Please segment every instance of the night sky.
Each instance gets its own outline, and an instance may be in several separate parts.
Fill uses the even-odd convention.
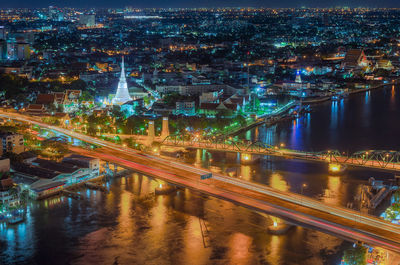
[[[269,7],[335,7],[339,6],[360,7],[400,7],[400,0],[315,0],[150,0],[81,0],[0,0],[0,8],[11,7],[46,7],[50,5],[55,5],[61,7],[122,7],[129,6],[142,8],[145,7],[234,7],[238,6]]]

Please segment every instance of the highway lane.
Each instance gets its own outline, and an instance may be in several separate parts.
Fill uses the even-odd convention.
[[[213,172],[213,178],[220,181],[226,182],[249,189],[266,194],[279,196],[280,198],[290,202],[310,207],[331,213],[341,217],[354,220],[357,218],[359,222],[363,222],[370,225],[376,225],[383,226],[387,229],[393,229],[393,232],[398,233],[400,232],[400,227],[390,222],[386,222],[379,218],[361,213],[347,208],[326,204],[310,198],[306,196],[304,196],[294,193],[280,191],[261,184],[246,181],[239,179],[233,178],[219,174]],[[185,164],[149,155],[146,157],[163,160],[163,162],[178,166],[194,173],[201,175],[210,173],[210,171]]]
[[[375,243],[383,244],[382,242],[378,242],[376,238],[382,238],[388,241],[389,247],[396,249],[395,245],[391,244],[393,237],[396,242],[400,242],[400,233],[399,228],[395,225],[372,216],[364,215],[349,209],[324,204],[310,198],[292,193],[278,191],[262,185],[235,179],[218,174],[214,174],[211,187],[207,181],[199,181],[199,175],[209,173],[209,171],[167,159],[145,154],[91,137],[31,120],[24,117],[18,117],[18,119],[34,123],[49,129],[55,130],[79,139],[102,146],[106,148],[103,153],[90,153],[107,160],[111,160],[142,172],[146,174],[155,176],[165,180],[176,184],[198,189],[209,194],[244,204],[251,199],[255,205],[247,204],[247,206],[254,207],[258,205],[259,209],[263,209],[260,204],[274,201],[273,205],[269,204],[268,207],[269,211],[276,210],[281,206],[280,214],[284,214],[283,209],[289,209],[297,211],[297,215],[285,213],[287,218],[294,218],[316,225],[321,216],[325,217],[322,223],[332,226],[332,220],[336,220],[337,232],[344,227],[350,227],[357,226],[357,229],[346,230],[342,232],[351,238],[358,238],[363,241],[370,240],[372,242],[371,238],[375,238]],[[361,229],[365,229],[364,233],[359,233],[357,236],[350,234]],[[298,217],[299,213],[301,213],[302,218]],[[364,238],[367,234],[370,238]],[[337,220],[339,218],[344,220]]]
[[[235,185],[214,180],[200,181],[198,175],[185,170],[178,170],[172,167],[161,170],[154,167],[158,164],[144,165],[132,162],[129,155],[114,154],[111,150],[106,153],[106,150],[93,151],[81,150],[78,147],[75,151],[123,165],[134,170],[150,176],[158,178],[168,182],[194,189],[219,198],[231,201],[249,208],[277,215],[283,218],[300,222],[318,228],[323,231],[342,236],[347,239],[352,240],[357,240],[384,247],[393,251],[400,252],[400,237],[380,228],[337,217],[326,212],[321,212],[311,208],[291,203],[254,191],[244,189]]]

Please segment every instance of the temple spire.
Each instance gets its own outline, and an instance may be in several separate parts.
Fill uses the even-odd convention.
[[[125,71],[124,67],[125,69],[124,64],[124,56],[122,56],[121,70],[121,74],[120,79],[124,78],[125,79],[126,79],[125,75]]]
[[[133,99],[130,97],[127,85],[126,76],[125,77],[124,57],[122,57],[121,69],[121,73],[116,94],[112,101],[113,104],[121,105],[129,101]]]

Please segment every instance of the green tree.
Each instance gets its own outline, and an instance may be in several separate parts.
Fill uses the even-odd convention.
[[[70,83],[70,89],[79,90],[85,91],[87,89],[87,85],[83,80],[79,79],[77,80],[75,80]]]
[[[343,261],[344,260],[348,265],[366,265],[366,257],[367,249],[364,247],[360,245],[355,246],[357,247],[353,247],[344,251]]]
[[[80,102],[85,101],[92,101],[94,100],[94,96],[88,91],[83,91],[79,99]]]

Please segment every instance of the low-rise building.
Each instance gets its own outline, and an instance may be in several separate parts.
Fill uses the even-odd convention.
[[[196,114],[195,105],[195,101],[180,101],[176,102],[176,107],[175,114],[177,115],[181,115],[192,116]]]
[[[199,114],[201,114],[212,117],[216,116],[219,112],[227,111],[231,111],[234,116],[237,110],[239,110],[239,106],[237,104],[219,103],[203,103],[202,105],[201,103],[199,110]]]
[[[10,168],[10,159],[6,158],[0,158],[0,173],[2,173],[9,172]]]
[[[20,201],[17,194],[16,186],[13,181],[9,174],[3,172],[1,176],[0,174],[0,213],[5,211],[7,209],[15,207],[19,205]]]
[[[4,133],[0,133],[1,144],[0,155],[10,152],[18,154],[24,152],[24,140],[23,135],[15,133],[9,132],[2,132]]]
[[[71,155],[63,159],[62,162],[40,159],[38,158],[28,163],[21,163],[13,166],[15,176],[14,179],[16,183],[29,187],[30,195],[35,198],[42,198],[61,191],[65,188],[74,185],[88,181],[100,176],[100,160],[97,158],[88,157],[79,155]]]
[[[25,111],[27,114],[35,116],[39,116],[43,115],[47,113],[47,110],[43,104],[29,104]]]

